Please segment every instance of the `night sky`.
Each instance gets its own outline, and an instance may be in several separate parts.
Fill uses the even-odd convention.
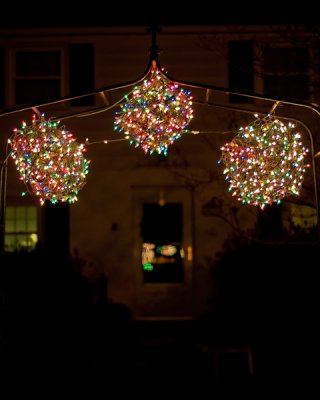
[[[3,5],[0,16],[0,27],[14,27],[18,28],[29,27],[74,26],[122,26],[149,25],[155,23],[159,25],[200,25],[234,23],[244,24],[265,23],[303,23],[318,24],[318,14],[313,11],[314,5],[308,0],[296,5],[286,0],[270,1],[263,3],[258,3],[253,1],[239,2],[232,4],[228,3],[210,2],[210,7],[202,3],[201,7],[187,7],[184,1],[181,6],[176,3],[172,4],[165,2],[133,2],[128,6],[125,2],[120,8],[119,3],[115,4],[105,3],[93,0],[88,7],[82,6],[68,5],[68,9],[65,8],[65,3],[61,1],[56,1],[50,5],[44,2],[34,2],[20,5],[12,4]]]

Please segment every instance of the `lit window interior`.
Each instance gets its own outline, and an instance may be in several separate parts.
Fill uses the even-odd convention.
[[[25,206],[12,207],[10,206],[6,208],[5,242],[5,251],[9,252],[28,251],[34,250],[38,240],[37,227],[37,210],[35,206]]]

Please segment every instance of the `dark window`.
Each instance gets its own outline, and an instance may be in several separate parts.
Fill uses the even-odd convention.
[[[94,48],[93,44],[72,44],[69,48],[69,65],[70,69],[69,73],[70,89],[70,95],[72,96],[84,94],[92,92],[94,88]],[[71,106],[90,106],[94,104],[94,96],[86,96],[71,101]]]
[[[254,90],[253,69],[253,46],[252,41],[229,41],[229,89],[235,92],[247,94],[252,94]],[[230,94],[230,103],[252,103],[254,99],[247,97],[234,95]]]
[[[4,108],[5,106],[5,69],[4,64],[5,66],[5,60],[4,47],[0,47],[0,108]]]
[[[307,100],[309,97],[309,53],[307,48],[266,48],[264,51],[263,63],[264,81],[264,91],[266,96],[277,98],[284,98],[296,100]]]
[[[58,99],[61,94],[61,52],[57,50],[52,51],[16,51],[15,86],[15,102],[18,104],[34,104],[50,100]]]
[[[29,103],[31,104],[40,103],[44,101],[56,99],[60,98],[60,81],[56,80],[47,79],[35,80],[31,80],[17,79],[16,84],[16,104],[22,104]]]
[[[55,257],[60,258],[62,262],[68,259],[69,255],[69,243],[70,245],[69,230],[70,225],[69,222],[69,203],[63,203],[53,204],[47,200],[45,204],[44,215],[44,246],[48,253]]]
[[[265,94],[267,97],[280,98],[280,99],[285,97],[289,99],[293,99],[304,100],[308,99],[309,95],[309,80],[308,76],[300,75],[302,76],[265,76],[264,82],[265,88]]]
[[[145,283],[175,283],[183,281],[183,249],[181,248],[182,238],[182,203],[168,203],[162,206],[156,203],[143,204],[143,214],[141,230],[143,244],[142,245],[142,264]]]
[[[21,76],[35,78],[33,77],[37,77],[60,76],[61,72],[61,68],[60,51],[32,51],[28,52],[20,51],[16,53],[16,76]]]
[[[308,70],[308,49],[304,48],[266,48],[264,52],[264,64],[265,70],[271,73],[278,74],[287,74],[288,72],[301,73],[306,73]]]
[[[258,235],[260,239],[265,240],[277,240],[283,238],[283,229],[282,208],[282,204],[272,204],[271,206],[267,206],[262,210],[258,208]]]

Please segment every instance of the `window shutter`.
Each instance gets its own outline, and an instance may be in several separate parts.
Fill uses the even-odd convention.
[[[257,210],[258,214],[258,238],[262,240],[278,240],[283,238],[283,223],[282,204],[273,204],[267,207],[263,210],[259,209]]]
[[[5,54],[4,47],[2,46],[0,46],[0,108],[4,108],[5,106]]]
[[[89,93],[94,90],[94,45],[89,43],[90,44],[73,44],[69,46],[69,73],[70,91],[70,95],[73,96]],[[71,100],[71,106],[89,106],[94,105],[94,96],[87,96],[82,98]]]
[[[229,41],[229,87],[232,91],[241,93],[252,94],[254,90],[253,67],[253,45],[252,41]],[[234,95],[230,94],[230,103],[252,103],[254,99],[246,97]]]
[[[50,201],[46,201],[44,209],[44,246],[46,250],[50,256],[60,258],[62,262],[68,260],[69,256],[70,233],[69,210],[69,204],[67,203],[52,204]]]

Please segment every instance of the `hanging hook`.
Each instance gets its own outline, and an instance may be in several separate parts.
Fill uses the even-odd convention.
[[[101,91],[99,94],[103,101],[106,106],[109,106],[110,104],[107,98],[107,96],[106,96],[104,91]]]
[[[39,117],[37,118],[41,118],[41,113],[37,107],[32,107],[33,112]]]
[[[165,199],[164,192],[163,190],[160,190],[158,203],[159,205],[159,206],[163,207],[166,203]]]
[[[205,104],[208,104],[209,103],[209,99],[210,97],[211,91],[210,89],[206,89],[205,102]]]
[[[158,59],[158,55],[160,52],[160,48],[158,47],[156,37],[157,39],[157,34],[159,31],[160,33],[162,29],[155,24],[151,24],[150,28],[147,28],[147,32],[151,32],[151,46],[149,51],[150,53],[150,60],[151,62],[154,61],[157,63]]]
[[[280,103],[280,101],[276,101],[272,107],[269,113],[271,115],[273,114]]]

